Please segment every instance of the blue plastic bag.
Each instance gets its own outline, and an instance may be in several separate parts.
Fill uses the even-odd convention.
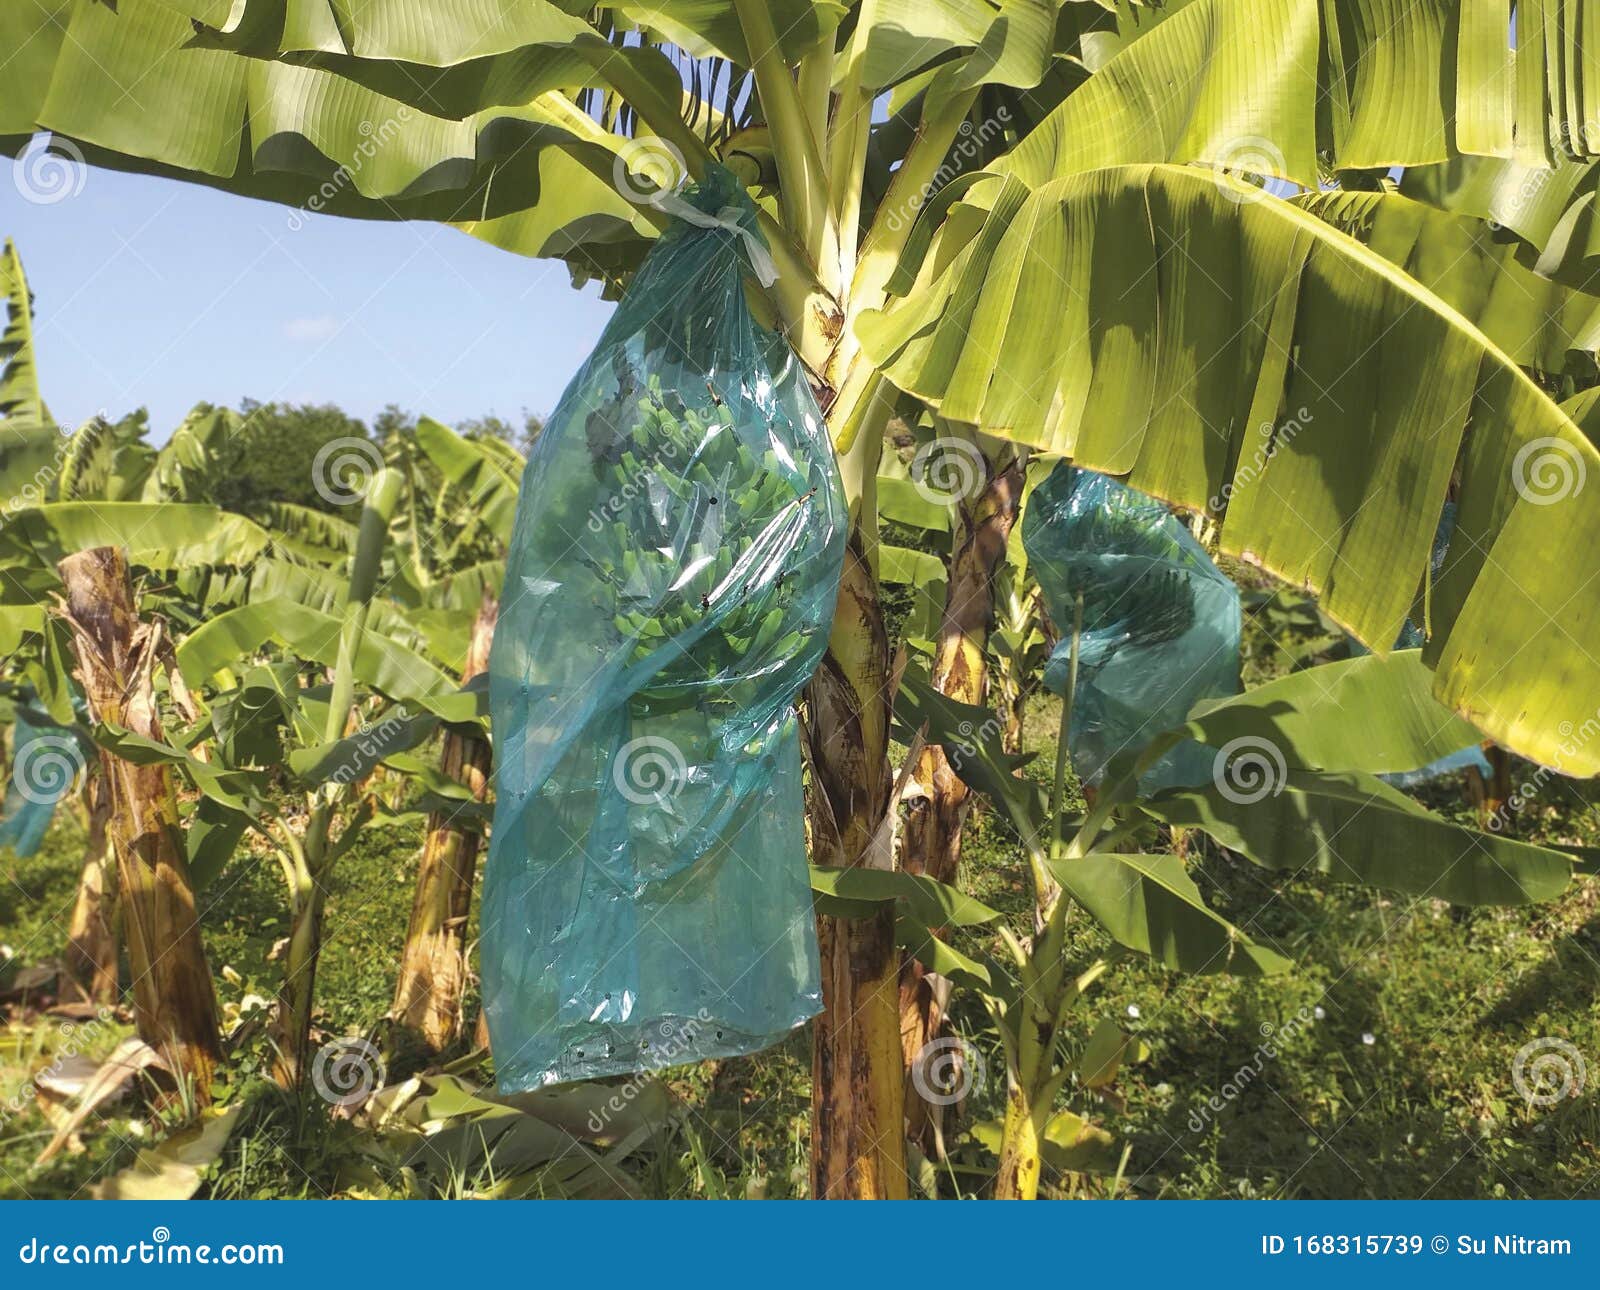
[[[1024,546],[1053,623],[1062,636],[1046,667],[1045,685],[1060,694],[1066,686],[1077,595],[1084,596],[1078,678],[1069,741],[1074,769],[1084,783],[1097,784],[1113,756],[1140,748],[1159,733],[1182,723],[1196,701],[1239,692],[1241,615],[1239,591],[1182,524],[1161,503],[1108,477],[1062,462],[1032,494],[1023,523]],[[1192,741],[1184,741],[1155,762],[1139,781],[1142,792],[1202,784],[1211,778],[1215,753]]]
[[[824,422],[788,344],[752,322],[741,278],[752,252],[755,209],[731,175],[718,169],[686,196],[698,218],[675,223],[647,257],[590,357],[564,393],[526,466],[489,670],[497,797],[482,912],[483,989],[498,1082],[506,1092],[754,1051],[771,1044],[821,1010],[820,979],[808,877],[795,699],[826,649],[847,533],[842,491]]]
[[[12,739],[12,774],[7,782],[0,814],[0,848],[9,847],[18,858],[28,858],[36,854],[52,822],[58,802],[69,794],[88,761],[80,738],[73,730],[56,725],[44,710],[32,702],[17,706]]]

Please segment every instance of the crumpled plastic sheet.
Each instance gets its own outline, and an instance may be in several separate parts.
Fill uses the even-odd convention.
[[[1023,542],[1050,616],[1061,636],[1044,671],[1046,687],[1063,694],[1067,683],[1076,596],[1084,596],[1078,679],[1068,743],[1075,771],[1083,782],[1098,785],[1108,763],[1120,753],[1136,751],[1161,732],[1182,723],[1196,701],[1240,692],[1240,592],[1183,525],[1163,504],[1109,477],[1062,462],[1034,491],[1023,519]],[[1172,748],[1140,777],[1141,792],[1200,785],[1212,778],[1215,753],[1190,739]]]
[[[32,703],[17,706],[12,739],[12,766],[0,811],[0,849],[9,847],[19,859],[35,856],[53,820],[58,802],[70,793],[76,779],[87,764],[82,742],[73,730],[56,725],[43,709]]]
[[[820,979],[806,857],[796,699],[826,647],[843,561],[847,513],[824,420],[788,344],[752,321],[743,290],[755,210],[734,177],[717,168],[684,197],[713,220],[675,223],[647,257],[591,355],[563,395],[526,466],[489,672],[497,796],[482,910],[482,980],[498,1083],[507,1092],[754,1051],[774,1043],[821,1010]]]

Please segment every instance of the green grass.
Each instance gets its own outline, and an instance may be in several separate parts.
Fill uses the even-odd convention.
[[[1082,1036],[1099,1016],[1111,1016],[1150,1047],[1149,1059],[1124,1072],[1110,1097],[1069,1088],[1062,1104],[1093,1118],[1130,1147],[1122,1193],[1148,1197],[1600,1197],[1600,880],[1576,884],[1561,901],[1540,908],[1457,911],[1436,902],[1280,878],[1205,846],[1189,856],[1197,880],[1216,909],[1300,964],[1296,973],[1268,981],[1181,977],[1134,958],[1120,959],[1077,1015]],[[765,1054],[670,1072],[668,1081],[690,1109],[682,1124],[631,1164],[647,1194],[666,1196],[803,1196],[808,1145],[809,1050],[803,1031]],[[489,1169],[463,1176],[404,1168],[353,1125],[330,1118],[322,1104],[291,1101],[264,1085],[258,1041],[229,1094],[246,1105],[244,1124],[203,1190],[220,1196],[475,1195],[504,1182]],[[319,971],[317,1028],[328,1036],[372,1031],[386,1010],[409,909],[418,833],[373,828],[340,864],[328,904],[327,941]],[[272,995],[279,970],[271,952],[287,930],[277,875],[267,863],[242,856],[204,896],[204,931],[223,1006],[232,1018],[247,995]],[[12,948],[10,971],[59,954],[83,836],[76,819],[64,810],[41,855],[28,862],[0,859],[0,942]],[[32,1163],[50,1128],[30,1106],[0,1123],[0,1196],[77,1196],[151,1140],[124,1102],[85,1134],[85,1148],[36,1169]],[[968,1099],[948,1167],[923,1170],[924,1183],[944,1196],[982,1194],[994,1160],[959,1131],[961,1123],[998,1116],[1004,1092],[998,1042],[976,1000],[957,992],[952,1023],[986,1057],[987,1081]],[[1021,923],[1032,900],[1016,843],[995,813],[976,811],[965,834],[964,885]],[[1519,836],[1592,845],[1600,831],[1600,813],[1582,786],[1552,779],[1515,818]],[[1570,1042],[1589,1065],[1583,1091],[1550,1107],[1531,1105],[1513,1086],[1516,1053],[1541,1038]],[[65,1045],[59,1021],[32,1015],[0,1032],[0,1102]],[[1028,744],[1050,766],[1058,707],[1045,695],[1029,707]],[[1084,965],[1110,948],[1103,934],[1082,918],[1072,926],[1072,956]],[[1056,1194],[1104,1195],[1113,1189],[1106,1177],[1047,1179]],[[1429,786],[1430,806],[1469,819],[1458,782]],[[1287,667],[1259,640],[1246,657],[1252,683]],[[103,1055],[128,1028],[125,1023],[98,1032],[86,1052]],[[966,948],[996,951],[991,932],[969,929]]]

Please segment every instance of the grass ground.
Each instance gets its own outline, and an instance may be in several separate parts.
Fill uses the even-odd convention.
[[[1148,1059],[1125,1071],[1111,1095],[1069,1090],[1064,1104],[1104,1125],[1129,1149],[1121,1179],[1072,1175],[1051,1180],[1057,1194],[1150,1197],[1600,1197],[1600,879],[1576,884],[1561,901],[1540,908],[1461,911],[1437,903],[1272,876],[1216,850],[1197,846],[1189,855],[1197,880],[1216,909],[1301,965],[1295,974],[1266,981],[1176,976],[1133,957],[1119,961],[1090,998],[1081,1031],[1108,1015],[1148,1045]],[[806,1033],[761,1055],[671,1072],[667,1079],[691,1111],[636,1164],[639,1190],[656,1196],[804,1195],[809,1074]],[[230,1094],[246,1115],[200,1194],[255,1196],[502,1194],[508,1185],[492,1164],[428,1173],[385,1157],[355,1125],[330,1117],[321,1102],[287,1102],[259,1077],[260,1049],[246,1051]],[[319,1028],[328,1035],[368,1033],[385,1013],[409,910],[417,832],[372,829],[341,863],[331,896],[318,984]],[[116,1111],[83,1135],[83,1148],[37,1168],[32,1162],[52,1130],[26,1095],[10,1110],[10,1095],[67,1048],[100,1057],[128,1030],[122,1022],[65,1031],[59,1020],[32,1016],[0,1032],[0,1196],[81,1196],[153,1138],[153,1128]],[[276,875],[267,865],[238,860],[205,895],[205,939],[228,1015],[275,988],[274,945],[286,931]],[[83,837],[71,812],[63,811],[41,855],[26,863],[0,856],[0,941],[10,949],[0,979],[60,953]],[[984,1194],[994,1159],[959,1127],[1000,1114],[1004,1089],[998,1042],[976,1001],[957,993],[952,1024],[983,1055],[986,1072],[958,1119],[948,1162],[919,1169],[923,1189],[945,1196]],[[964,881],[977,897],[1022,919],[1030,907],[1020,852],[997,815],[975,813],[965,835]],[[1515,832],[1537,840],[1592,844],[1600,832],[1600,810],[1573,784],[1551,779],[1515,817]],[[1532,1104],[1516,1090],[1513,1065],[1526,1045],[1560,1040],[1588,1064],[1580,1092],[1553,1105]],[[1029,708],[1027,744],[1051,764],[1057,704],[1043,695]],[[1072,930],[1074,956],[1086,964],[1110,946],[1086,919]],[[1467,817],[1459,780],[1425,790],[1435,810]],[[1247,672],[1254,681],[1282,665],[1256,637],[1246,644]],[[969,949],[995,950],[982,928],[965,931]]]
[[[1083,1092],[1068,1101],[1132,1144],[1123,1179],[1127,1195],[1158,1197],[1600,1197],[1600,882],[1576,885],[1560,903],[1536,909],[1456,911],[1440,904],[1269,878],[1239,862],[1205,852],[1193,864],[1211,902],[1302,964],[1296,975],[1267,982],[1181,977],[1124,959],[1092,998],[1086,1019],[1110,1014],[1150,1047],[1149,1058],[1123,1075],[1113,1099]],[[803,1195],[809,1060],[803,1032],[769,1053],[673,1073],[694,1114],[651,1163],[645,1183],[656,1194]],[[320,972],[321,1026],[331,1034],[361,1031],[383,1015],[409,906],[413,833],[375,833],[342,864],[329,907],[329,937]],[[327,1120],[320,1106],[294,1107],[245,1079],[252,1118],[207,1186],[218,1195],[322,1195],[347,1189],[364,1147],[352,1127]],[[274,874],[246,863],[229,872],[207,902],[206,937],[225,1007],[270,992],[276,966],[267,959],[283,928]],[[73,1196],[130,1158],[150,1132],[114,1115],[85,1137],[86,1149],[36,1170],[31,1163],[50,1130],[36,1111],[24,1108],[0,1125],[0,1195]],[[7,865],[0,894],[0,934],[18,962],[39,962],[62,949],[59,917],[72,893],[81,833],[68,815],[33,862]],[[1591,1066],[1584,1091],[1552,1107],[1531,1105],[1514,1089],[1512,1064],[1523,1045],[1552,1037],[1570,1042]],[[974,895],[1020,914],[1028,907],[1015,848],[996,816],[984,814],[969,829],[965,858]],[[0,1049],[0,1095],[49,1060],[60,1027],[43,1022],[6,1031]],[[1002,1064],[979,1007],[957,997],[955,1026],[987,1059],[988,1077],[966,1106],[969,1118],[999,1113]],[[980,1192],[993,1159],[969,1139],[929,1181],[944,1195]],[[1571,804],[1542,821],[1593,832],[1595,809]],[[1075,950],[1085,962],[1107,947],[1087,924],[1075,930]],[[1077,1194],[1105,1194],[1111,1181],[1087,1176],[1065,1182]],[[88,1051],[108,1050],[120,1030],[95,1035]],[[396,1173],[381,1184],[391,1194],[405,1183]]]

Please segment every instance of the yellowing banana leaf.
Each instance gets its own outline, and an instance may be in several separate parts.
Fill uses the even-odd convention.
[[[124,1199],[158,1201],[187,1200],[199,1190],[206,1170],[219,1159],[243,1112],[243,1104],[235,1104],[219,1111],[207,1112],[197,1124],[178,1131],[161,1143],[139,1149],[133,1164],[95,1184],[92,1194],[98,1199]]]
[[[1593,371],[1600,339],[1600,264],[1576,263],[1570,277],[1558,282],[1533,270],[1532,259],[1518,243],[1508,241],[1485,221],[1445,212],[1397,194],[1377,192],[1328,192],[1297,199],[1297,204],[1376,251],[1475,324],[1493,344],[1519,365],[1552,373]]]
[[[197,41],[191,18],[163,0],[121,0],[115,8],[91,0],[49,0],[41,5],[0,7],[0,59],[24,90],[0,100],[0,135],[23,135],[42,128],[67,136],[79,155],[94,164],[188,179],[317,212],[387,219],[421,218],[474,224],[529,210],[540,210],[539,243],[526,230],[517,249],[555,255],[588,235],[645,237],[653,229],[609,182],[617,150],[623,143],[580,116],[563,95],[536,90],[510,104],[483,108],[460,119],[442,116],[319,66],[254,58]],[[660,86],[672,71],[655,50],[618,53],[620,62],[649,64],[646,81]],[[568,152],[558,185],[545,191],[544,151],[551,148]],[[393,64],[394,88],[428,81]],[[570,53],[558,50],[564,83],[571,84]],[[573,230],[565,247],[545,249],[564,230]],[[470,23],[455,34],[472,39]],[[394,18],[394,5],[378,6]]]
[[[1571,578],[1600,546],[1600,512],[1573,491],[1600,463],[1600,455],[1569,417],[1465,317],[1371,250],[1293,205],[1217,172],[1157,165],[1093,171],[1030,189],[1015,181],[984,180],[953,208],[924,260],[914,292],[858,324],[865,349],[894,383],[955,420],[1069,457],[1178,504],[1224,514],[1221,547],[1319,595],[1325,612],[1377,650],[1388,649],[1414,606],[1451,476],[1460,473],[1457,538],[1431,595],[1428,650],[1436,696],[1509,748],[1577,775],[1600,773],[1600,740],[1574,750],[1559,735],[1600,711],[1600,674],[1587,652],[1600,627],[1600,586]]]
[[[1441,164],[1408,167],[1401,176],[1400,193],[1440,209],[1490,222],[1511,231],[1538,252],[1552,251],[1558,261],[1581,260],[1600,255],[1600,233],[1590,217],[1600,170],[1588,161],[1559,161],[1554,167],[1494,157],[1460,156]]]
[[[1600,22],[1597,0],[1526,0],[1518,6],[1514,49],[1509,7],[1498,0],[1195,0],[1126,44],[1026,137],[1000,168],[1034,187],[1075,171],[1126,164],[1195,161],[1317,186],[1320,155],[1343,169],[1385,169],[1446,161],[1452,149],[1543,165],[1561,155],[1600,156],[1600,81],[1577,38]]]

